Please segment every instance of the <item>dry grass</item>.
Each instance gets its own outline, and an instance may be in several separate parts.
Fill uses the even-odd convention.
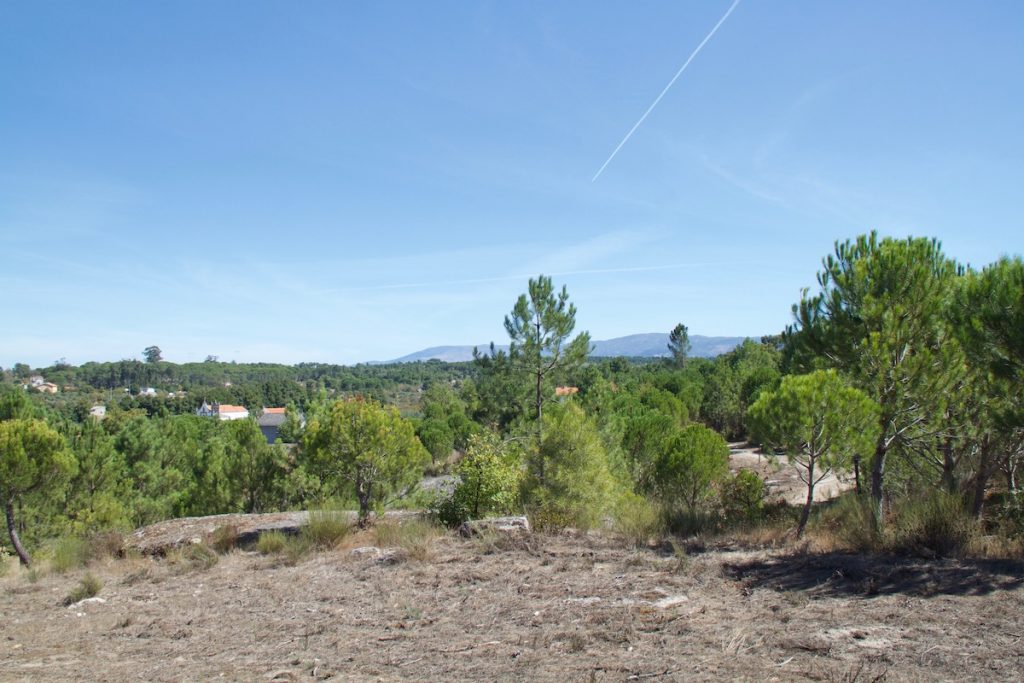
[[[780,548],[762,549],[722,539],[697,547],[625,548],[620,539],[593,534],[459,537],[424,528],[381,527],[347,535],[341,544],[400,546],[429,539],[430,554],[421,561],[384,564],[372,554],[357,556],[338,550],[311,552],[292,567],[253,552],[207,553],[220,560],[202,570],[179,571],[186,558],[116,560],[89,568],[103,584],[104,603],[82,605],[78,612],[55,606],[55,595],[67,595],[77,584],[76,577],[47,574],[31,585],[19,569],[0,579],[0,613],[19,615],[5,624],[0,680],[123,679],[190,680],[508,680],[512,681],[737,680],[835,681],[926,680],[997,681],[1018,679],[1024,644],[1019,636],[1024,600],[1019,565],[893,559]]]

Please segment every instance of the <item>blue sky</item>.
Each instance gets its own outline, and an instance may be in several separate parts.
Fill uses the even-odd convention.
[[[6,3],[0,10],[0,280],[4,293],[0,366],[140,357],[143,347],[157,343],[168,360],[317,361],[349,363],[392,358],[430,345],[505,342],[502,320],[532,274],[551,274],[578,306],[578,326],[600,339],[688,324],[692,335],[757,335],[779,331],[834,242],[874,229],[885,235],[939,237],[950,255],[977,266],[1024,250],[1024,4],[1016,2],[805,2],[744,0],[595,183],[595,172],[729,6],[729,2],[565,3],[519,2],[78,2]]]

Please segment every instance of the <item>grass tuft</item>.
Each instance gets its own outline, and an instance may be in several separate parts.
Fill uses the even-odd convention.
[[[86,573],[75,588],[66,596],[62,602],[63,606],[69,606],[88,598],[96,596],[103,587],[103,582],[91,573]]]
[[[89,559],[89,548],[87,543],[81,538],[74,536],[64,536],[55,540],[50,549],[51,554],[49,566],[52,571],[57,574],[63,574],[71,570],[80,568],[85,566]]]
[[[323,510],[310,512],[308,522],[302,529],[302,535],[312,546],[323,549],[333,548],[341,543],[351,530],[351,525],[347,513],[336,511]]]
[[[255,546],[257,551],[264,555],[275,554],[281,553],[285,548],[287,544],[288,538],[282,531],[272,530],[260,534]]]

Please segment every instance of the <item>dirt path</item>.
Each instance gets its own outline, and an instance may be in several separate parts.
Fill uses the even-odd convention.
[[[781,500],[792,506],[802,506],[806,500],[807,486],[799,476],[807,470],[794,463],[790,463],[789,458],[785,456],[769,457],[761,453],[759,449],[749,447],[745,442],[730,443],[730,468],[734,473],[742,469],[753,471],[764,480],[769,490],[770,500],[777,501]],[[831,500],[844,491],[854,488],[852,477],[838,477],[832,472],[816,485],[813,499],[818,502]]]
[[[387,563],[345,549],[318,554],[292,567],[253,553],[233,551],[209,569],[189,569],[170,561],[150,558],[111,561],[92,570],[105,582],[98,601],[65,608],[58,604],[82,575],[46,576],[33,583],[16,571],[0,580],[0,680],[168,681],[173,680],[401,680],[624,681],[629,680],[1012,681],[1024,670],[1024,595],[1019,564],[916,563],[897,559],[723,549],[685,557],[627,548],[607,538],[530,536],[518,543],[447,536],[436,541],[424,558]]]

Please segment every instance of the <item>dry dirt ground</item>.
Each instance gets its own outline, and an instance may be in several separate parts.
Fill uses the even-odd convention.
[[[631,680],[1020,681],[1024,670],[1024,564],[1007,562],[920,561],[901,558],[807,553],[793,548],[752,550],[692,547],[686,555],[667,548],[632,549],[608,536],[529,535],[464,539],[453,533],[435,539],[425,551],[382,558],[377,552],[352,553],[365,539],[350,537],[341,548],[313,554],[290,567],[278,557],[234,549],[208,569],[160,558],[110,559],[89,568],[104,582],[97,601],[65,607],[60,604],[85,571],[45,575],[32,582],[18,569],[0,580],[0,680],[146,680],[347,680],[626,681]]]

